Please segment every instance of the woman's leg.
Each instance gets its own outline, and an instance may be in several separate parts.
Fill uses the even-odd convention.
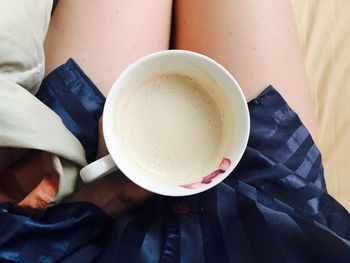
[[[317,128],[303,62],[300,51],[292,8],[289,1],[263,0],[259,1],[253,0],[237,0],[205,1],[205,5],[202,0],[177,0],[175,9],[176,17],[176,25],[175,44],[176,48],[196,51],[209,56],[221,63],[234,75],[243,90],[248,101],[258,95],[267,85],[272,84],[279,91],[289,104],[298,114],[313,136],[317,141]]]
[[[54,12],[45,42],[46,62],[46,74],[50,73],[53,69],[62,64],[70,57],[74,58],[105,96],[108,92],[119,73],[135,60],[151,52],[168,49],[169,42],[172,0],[141,0],[137,1],[121,0],[60,0]]]
[[[60,0],[54,12],[45,43],[46,61],[46,73],[49,73],[58,66],[66,62],[69,57],[74,58],[105,96],[106,96],[114,81],[121,71],[138,58],[155,51],[164,50],[169,48],[172,0],[140,0],[136,1],[122,0]],[[85,186],[74,196],[73,200],[91,202],[99,206],[112,216],[117,216],[140,203],[150,196],[150,193],[134,184],[124,176],[112,174]],[[103,142],[103,138],[100,127],[99,158],[108,153]]]

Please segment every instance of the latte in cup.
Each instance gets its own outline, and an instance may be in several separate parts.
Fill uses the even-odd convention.
[[[244,95],[235,79],[225,68],[215,61],[201,54],[184,50],[167,50],[153,53],[141,58],[133,63],[118,76],[107,97],[103,112],[103,135],[109,154],[83,167],[80,172],[81,179],[88,184],[119,169],[128,178],[137,185],[149,191],[166,196],[186,196],[200,193],[213,187],[229,176],[240,160],[247,145],[250,127],[249,122],[249,112]]]
[[[169,72],[154,76],[132,83],[122,90],[115,107],[114,122],[114,136],[117,136],[127,161],[132,165],[142,174],[153,180],[169,184],[184,185],[199,181],[207,175],[218,169],[220,164],[232,146],[231,140],[234,127],[233,115],[225,94],[213,79],[208,76],[200,76],[175,72]]]

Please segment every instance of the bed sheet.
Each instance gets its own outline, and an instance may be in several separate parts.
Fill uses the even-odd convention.
[[[344,0],[292,0],[295,15],[301,43],[302,51],[305,61],[306,69],[319,125],[319,146],[322,153],[325,170],[325,175],[328,191],[350,211],[350,160],[349,156],[350,142],[350,25],[350,1]]]

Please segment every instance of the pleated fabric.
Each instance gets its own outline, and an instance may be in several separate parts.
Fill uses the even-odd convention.
[[[102,210],[89,203],[67,203],[51,207],[39,220],[13,213],[10,204],[0,204],[0,262],[148,262],[177,263],[274,262],[350,262],[350,215],[336,200],[327,194],[320,153],[313,141],[311,136],[295,113],[273,87],[269,86],[255,99],[248,103],[251,119],[251,131],[248,146],[242,159],[229,177],[214,188],[200,194],[180,198],[157,196],[135,210],[115,220],[106,215]],[[76,92],[65,93],[56,89],[60,95],[51,94],[49,100],[45,90],[40,91],[40,98],[60,115],[62,104],[70,108],[61,115],[64,122],[68,123],[67,116],[77,124],[80,141],[88,141],[95,136],[96,130],[85,127],[97,127],[96,123],[89,123],[92,119],[98,119],[90,112],[101,112],[104,100],[100,93],[88,91],[86,96],[84,85],[75,83]],[[66,101],[83,101],[87,110],[83,113],[73,114],[75,105],[60,101],[67,96],[75,96]],[[95,152],[96,142],[83,144],[87,153]],[[56,81],[45,81],[55,86]],[[79,127],[80,123],[88,123],[87,126]],[[88,82],[84,74],[84,84]]]

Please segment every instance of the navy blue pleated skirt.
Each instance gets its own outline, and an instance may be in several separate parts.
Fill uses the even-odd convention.
[[[249,143],[241,162],[229,177],[215,188],[194,196],[179,198],[156,196],[137,209],[114,220],[97,207],[88,203],[67,203],[51,207],[39,220],[11,213],[8,204],[0,204],[0,262],[132,262],[177,262],[181,263],[270,262],[350,262],[350,217],[348,212],[335,200],[326,191],[320,152],[298,117],[273,87],[269,86],[255,99],[249,102],[251,121],[251,130]],[[61,117],[66,125],[81,142],[90,161],[95,158],[97,143],[97,120],[102,111],[104,99],[93,84],[73,61],[69,60],[45,79],[37,96]],[[187,213],[176,213],[178,205],[187,207]]]

